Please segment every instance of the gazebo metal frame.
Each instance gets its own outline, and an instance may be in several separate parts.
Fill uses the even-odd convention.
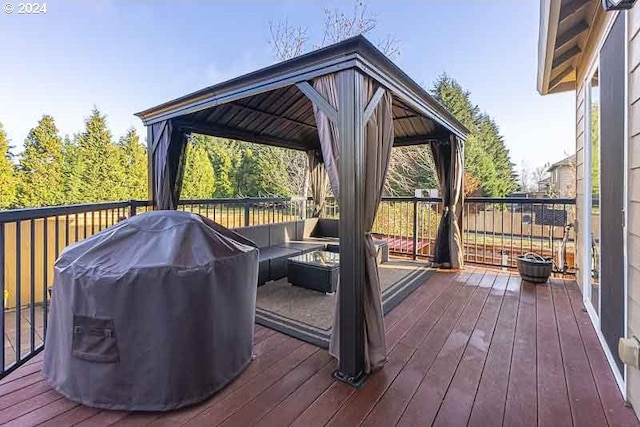
[[[365,228],[363,223],[365,182],[365,149],[364,126],[386,89],[392,96],[394,147],[420,144],[443,145],[457,144],[458,152],[462,152],[467,130],[451,113],[361,35],[341,42],[215,85],[137,113],[148,129],[149,177],[151,197],[156,208],[175,208],[179,197],[187,135],[193,132],[208,135],[306,151],[322,149],[313,112],[320,110],[336,124],[340,139],[339,175],[340,237],[340,293],[339,305],[340,327],[339,367],[336,376],[353,385],[359,385],[366,376],[363,302],[365,275]],[[314,79],[330,74],[338,75],[338,108],[332,105],[310,84]],[[436,255],[436,262],[450,265],[450,231],[447,225],[439,238],[442,251]],[[380,85],[368,103],[363,102],[362,91],[365,76]],[[460,221],[458,213],[445,221]],[[446,178],[440,186],[454,185]],[[445,199],[443,211],[448,212],[449,204]]]

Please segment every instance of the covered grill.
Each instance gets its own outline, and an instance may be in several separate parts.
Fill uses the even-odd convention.
[[[55,276],[45,349],[43,373],[50,384],[68,398],[93,407],[128,410],[170,410],[198,402],[208,397],[238,375],[251,360],[258,265],[258,250],[226,230],[197,215],[175,211],[159,211],[133,217],[65,249],[55,265]]]

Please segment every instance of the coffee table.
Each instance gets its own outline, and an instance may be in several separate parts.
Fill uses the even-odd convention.
[[[339,253],[317,250],[293,257],[288,259],[287,273],[288,281],[293,285],[330,294],[336,291],[339,273]]]

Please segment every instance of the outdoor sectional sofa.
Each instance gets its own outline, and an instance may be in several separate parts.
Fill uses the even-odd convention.
[[[259,250],[259,262],[258,285],[262,285],[268,281],[280,279],[287,276],[287,262],[288,258],[317,250],[338,251],[339,245],[338,220],[313,218],[288,222],[252,226],[235,229],[234,231],[255,243]],[[376,240],[379,253],[378,262],[386,262],[388,258],[388,245],[380,240]]]

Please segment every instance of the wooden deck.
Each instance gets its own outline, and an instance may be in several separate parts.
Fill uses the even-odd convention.
[[[574,282],[556,279],[549,285],[536,286],[521,282],[517,276],[489,270],[468,268],[464,273],[438,273],[386,316],[388,362],[384,369],[370,376],[362,389],[355,390],[332,379],[331,372],[337,367],[326,351],[257,325],[255,351],[258,356],[241,376],[211,399],[199,405],[170,413],[131,413],[87,408],[63,398],[44,383],[40,374],[41,355],[0,382],[0,425],[98,426],[111,425],[142,426],[288,426],[419,426],[497,426],[640,426],[632,410],[625,406],[592,326],[583,308],[579,291]]]

